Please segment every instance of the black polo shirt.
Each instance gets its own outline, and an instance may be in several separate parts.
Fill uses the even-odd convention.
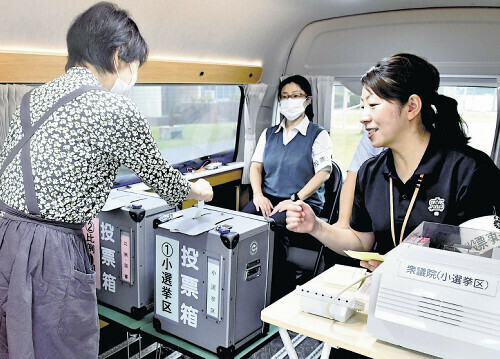
[[[485,153],[468,146],[458,149],[447,149],[431,138],[430,142],[418,167],[412,177],[405,184],[400,180],[395,170],[392,152],[388,149],[377,156],[366,161],[361,167],[358,173],[351,222],[351,227],[358,232],[374,232],[375,238],[374,249],[383,255],[394,247],[391,233],[389,191],[389,176],[393,179],[394,216],[396,243],[399,243],[401,228],[414,191],[419,174],[424,174],[423,180],[405,229],[403,239],[423,221],[457,225],[473,218],[493,214],[493,205],[500,213],[500,170]]]

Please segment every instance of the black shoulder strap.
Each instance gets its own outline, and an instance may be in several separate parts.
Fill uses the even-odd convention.
[[[34,134],[43,123],[60,107],[84,93],[91,90],[103,90],[103,88],[98,86],[82,86],[59,99],[32,127],[29,115],[29,103],[31,91],[24,95],[21,104],[21,112],[22,114],[27,107],[27,117],[29,124],[27,124],[21,119],[24,135],[22,139],[15,145],[5,159],[0,170],[0,176],[2,175],[6,168],[24,145]]]
[[[14,146],[6,158],[0,170],[0,177],[19,151],[21,151],[21,164],[24,186],[26,203],[29,213],[36,216],[40,216],[40,211],[38,206],[33,178],[33,173],[31,164],[30,147],[30,139],[34,134],[57,109],[84,93],[91,90],[102,90],[102,88],[97,86],[83,86],[71,92],[60,99],[33,125],[31,124],[30,113],[30,103],[31,91],[24,95],[21,103],[20,114],[20,119],[24,135],[20,141]]]

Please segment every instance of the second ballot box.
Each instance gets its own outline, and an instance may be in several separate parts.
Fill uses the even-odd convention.
[[[215,353],[220,357],[229,357],[242,346],[258,336],[267,332],[267,327],[260,319],[260,312],[269,304],[274,234],[271,229],[272,223],[263,217],[205,205],[203,209],[194,207],[176,212],[174,218],[164,223],[156,222],[155,305],[153,324],[157,331],[166,332]]]
[[[148,312],[153,311],[154,279],[154,264],[155,242],[153,230],[153,219],[175,212],[176,208],[168,205],[165,201],[152,193],[144,192],[133,192],[126,189],[113,189],[110,194],[104,207],[92,222],[88,223],[84,229],[84,233],[92,255],[96,274],[97,299],[100,303],[125,312],[137,319],[141,318]]]

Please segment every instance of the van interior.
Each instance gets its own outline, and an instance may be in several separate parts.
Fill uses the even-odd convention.
[[[149,121],[153,135],[164,157],[183,173],[195,173],[211,163],[243,163],[241,175],[214,187],[214,205],[239,211],[251,198],[249,168],[258,138],[264,129],[280,122],[276,96],[280,79],[296,73],[305,76],[313,85],[315,121],[329,132],[333,148],[333,159],[345,174],[364,129],[360,121],[361,76],[380,59],[403,51],[427,58],[441,73],[440,92],[458,100],[460,114],[467,124],[472,146],[486,152],[500,167],[500,101],[500,0],[408,0],[404,1],[382,0],[306,0],[200,1],[115,0],[117,5],[130,11],[150,49],[149,59],[140,69],[131,97]],[[93,0],[68,1],[60,0],[40,1],[3,1],[0,31],[0,147],[7,134],[10,118],[24,93],[32,87],[54,79],[63,73],[66,59],[66,32],[74,17],[93,4]],[[115,182],[116,188],[140,181],[128,168],[122,168]]]

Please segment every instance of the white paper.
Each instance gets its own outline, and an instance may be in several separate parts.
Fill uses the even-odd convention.
[[[328,276],[324,278],[323,285],[330,287],[339,289],[343,289],[354,281],[361,278],[366,275],[367,269],[336,264],[335,266],[328,271]],[[361,286],[361,282],[351,286],[348,290],[354,292]]]
[[[204,201],[200,200],[198,202],[197,210],[194,217],[192,218],[194,219],[199,218],[203,210],[204,206]]]
[[[141,195],[145,195],[149,197],[154,197],[158,198],[160,197],[157,193],[149,191],[140,190],[132,188],[130,189],[128,189],[127,192],[134,193]]]
[[[146,199],[146,197],[142,198],[138,198],[137,194],[133,193],[128,193],[124,191],[114,191],[116,192],[111,192],[105,204],[101,210],[104,212],[109,211],[129,205],[130,203],[138,201],[142,199]]]
[[[178,232],[192,236],[195,236],[213,229],[217,224],[232,218],[230,214],[219,212],[214,212],[209,209],[205,210],[199,218],[193,218],[195,211],[196,213],[196,208],[194,206],[182,211],[183,215],[182,217],[176,218],[159,225],[159,227],[164,228],[172,232]]]
[[[142,182],[138,182],[140,183],[132,184],[130,187],[130,189],[138,191],[149,191],[150,189],[150,187],[144,183]]]

